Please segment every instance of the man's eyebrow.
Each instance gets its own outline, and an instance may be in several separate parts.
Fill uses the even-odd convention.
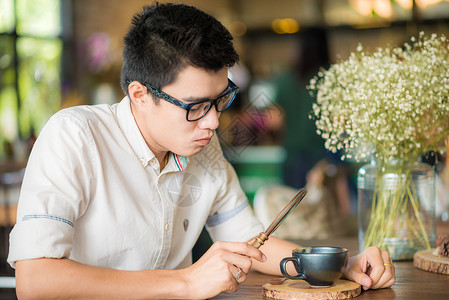
[[[212,100],[212,98],[206,97],[201,97],[199,98],[195,97],[187,97],[189,98],[184,98],[183,101],[193,103],[199,102],[203,102]]]
[[[229,89],[229,84],[218,96],[213,98],[207,97],[189,97],[182,99],[184,101],[194,103],[199,102],[203,102],[212,100],[216,99],[222,95]]]

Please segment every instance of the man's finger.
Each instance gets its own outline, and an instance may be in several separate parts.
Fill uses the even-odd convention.
[[[383,255],[384,259],[386,259],[387,260],[383,263],[384,265],[384,272],[378,282],[374,283],[372,287],[373,288],[383,288],[391,286],[395,281],[395,269],[392,261],[389,257],[387,252],[387,256]]]
[[[231,252],[250,257],[259,261],[262,262],[266,261],[266,256],[258,249],[244,242],[216,242],[216,247],[219,248],[224,249]]]
[[[240,268],[236,266],[232,266],[231,269],[231,273],[234,278],[239,284],[245,281],[246,280],[246,276],[247,274]]]

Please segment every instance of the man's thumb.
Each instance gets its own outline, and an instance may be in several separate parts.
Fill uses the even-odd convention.
[[[349,270],[348,274],[347,275],[348,279],[351,279],[362,286],[364,290],[366,290],[370,288],[372,284],[372,279],[366,274],[362,272],[353,270]]]
[[[368,275],[361,273],[360,276],[360,283],[359,281],[355,281],[360,284],[361,284],[364,290],[368,290],[371,286],[372,285],[372,281],[370,277]]]

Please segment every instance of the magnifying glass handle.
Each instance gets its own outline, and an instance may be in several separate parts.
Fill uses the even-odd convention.
[[[262,232],[258,235],[260,236],[255,237],[253,241],[250,242],[251,245],[257,248],[258,248],[265,243],[264,242],[268,239],[268,236],[264,233],[266,232]]]
[[[261,232],[258,236],[248,242],[248,243],[257,248],[264,244],[270,234],[274,232],[283,221],[289,214],[301,201],[307,193],[306,189],[301,189],[277,216],[266,230],[265,232]]]

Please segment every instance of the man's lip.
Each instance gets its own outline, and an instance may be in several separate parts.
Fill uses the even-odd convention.
[[[197,139],[197,141],[205,140],[209,140],[210,141],[212,139],[213,135],[213,134],[210,136]]]
[[[197,139],[197,141],[211,141],[211,138],[200,138],[202,139]]]
[[[211,141],[212,137],[204,137],[206,138],[201,138],[196,140],[196,142],[197,142],[203,145],[203,146],[208,145]]]

